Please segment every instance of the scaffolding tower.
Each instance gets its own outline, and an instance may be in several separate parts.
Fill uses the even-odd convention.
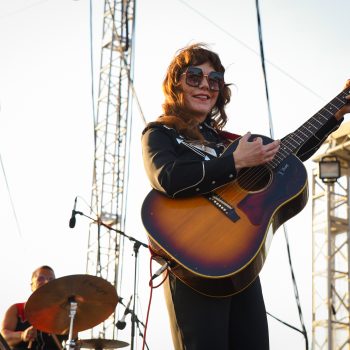
[[[124,232],[125,220],[130,137],[131,121],[131,106],[130,85],[132,80],[133,42],[135,18],[135,0],[104,0],[104,11],[102,41],[99,78],[99,87],[95,123],[95,150],[91,204],[92,211],[91,215],[98,218],[95,223],[90,224],[89,232],[86,270],[88,274],[95,275],[103,278],[115,286],[118,294],[122,276],[123,246],[124,240],[117,231]],[[116,317],[115,313],[105,321],[91,330],[91,338],[116,339]],[[103,225],[107,224],[110,228]]]
[[[313,275],[312,286],[313,290],[312,311],[312,350],[350,350],[350,322],[349,318],[350,272],[350,248],[349,241],[350,229],[349,224],[350,158],[350,123],[345,123],[342,127],[332,134],[323,146],[323,152],[313,159],[317,164],[326,156],[334,156],[340,161],[341,169],[341,175],[336,182],[325,183],[320,179],[318,167],[313,170],[312,189],[312,216],[313,244],[312,265]]]

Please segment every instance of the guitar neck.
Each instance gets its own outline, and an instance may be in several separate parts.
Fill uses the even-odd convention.
[[[273,160],[269,164],[270,168],[275,168],[285,159],[291,154],[294,154],[324,126],[330,119],[334,117],[335,113],[343,107],[348,101],[345,97],[350,94],[350,87],[349,87],[340,93],[296,130],[288,135],[282,140],[280,149]]]

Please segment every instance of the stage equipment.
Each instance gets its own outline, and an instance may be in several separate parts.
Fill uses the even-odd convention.
[[[105,349],[113,349],[125,347],[129,345],[127,342],[117,340],[103,339],[83,339],[78,341],[78,344],[79,348],[83,348],[100,350]]]
[[[312,289],[313,293],[312,308],[312,350],[339,350],[348,348],[350,341],[350,318],[349,295],[350,267],[350,213],[349,209],[350,197],[350,122],[344,122],[341,127],[329,136],[319,152],[312,158],[316,163],[334,161],[339,161],[340,171],[336,171],[320,174],[320,163],[313,169],[312,184],[312,229],[313,233],[312,242]],[[331,176],[335,181],[327,181]],[[336,169],[336,165],[330,165]]]
[[[337,157],[338,156],[323,156],[319,162],[319,176],[321,180],[325,183],[333,183],[337,181],[337,180],[341,175],[340,166],[340,162]]]
[[[94,107],[94,141],[95,146],[94,167],[92,175],[93,183],[91,187],[91,214],[97,215],[99,219],[120,231],[125,231],[125,224],[127,205],[129,166],[131,154],[130,149],[133,104],[132,97],[134,89],[133,84],[133,77],[135,10],[135,0],[105,0],[104,3],[100,62],[99,73],[99,82],[92,82],[92,86],[98,86],[96,112]],[[123,281],[122,277],[128,279],[128,274],[122,271],[129,266],[125,261],[124,240],[114,231],[101,226],[96,221],[90,225],[88,242],[87,261],[87,273],[108,279],[117,289],[119,295],[129,295],[128,283]],[[113,339],[117,338],[117,330],[115,326],[119,316],[115,313],[100,325],[91,330],[90,338],[104,338]],[[132,338],[136,332],[132,328]],[[130,350],[134,349],[132,340]]]
[[[107,281],[99,277],[88,275],[73,275],[66,276],[53,280],[37,289],[30,297],[26,303],[25,310],[28,320],[34,327],[46,333],[59,334],[69,334],[67,343],[69,349],[74,347],[73,334],[82,331],[89,329],[99,324],[108,318],[114,311],[118,302],[118,297],[114,286]]]

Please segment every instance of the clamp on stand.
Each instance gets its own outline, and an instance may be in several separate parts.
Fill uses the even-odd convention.
[[[68,350],[75,349],[75,342],[73,338],[73,328],[74,320],[77,310],[77,303],[75,300],[74,296],[67,299],[70,304],[69,316],[70,320],[69,333],[68,339],[66,343],[66,349]]]

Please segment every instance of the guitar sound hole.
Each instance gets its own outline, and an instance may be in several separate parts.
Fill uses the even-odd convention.
[[[271,172],[267,167],[263,166],[256,166],[258,167],[246,168],[241,170],[238,175],[238,183],[240,187],[247,191],[252,192],[257,192],[262,190],[270,184],[271,180]]]

